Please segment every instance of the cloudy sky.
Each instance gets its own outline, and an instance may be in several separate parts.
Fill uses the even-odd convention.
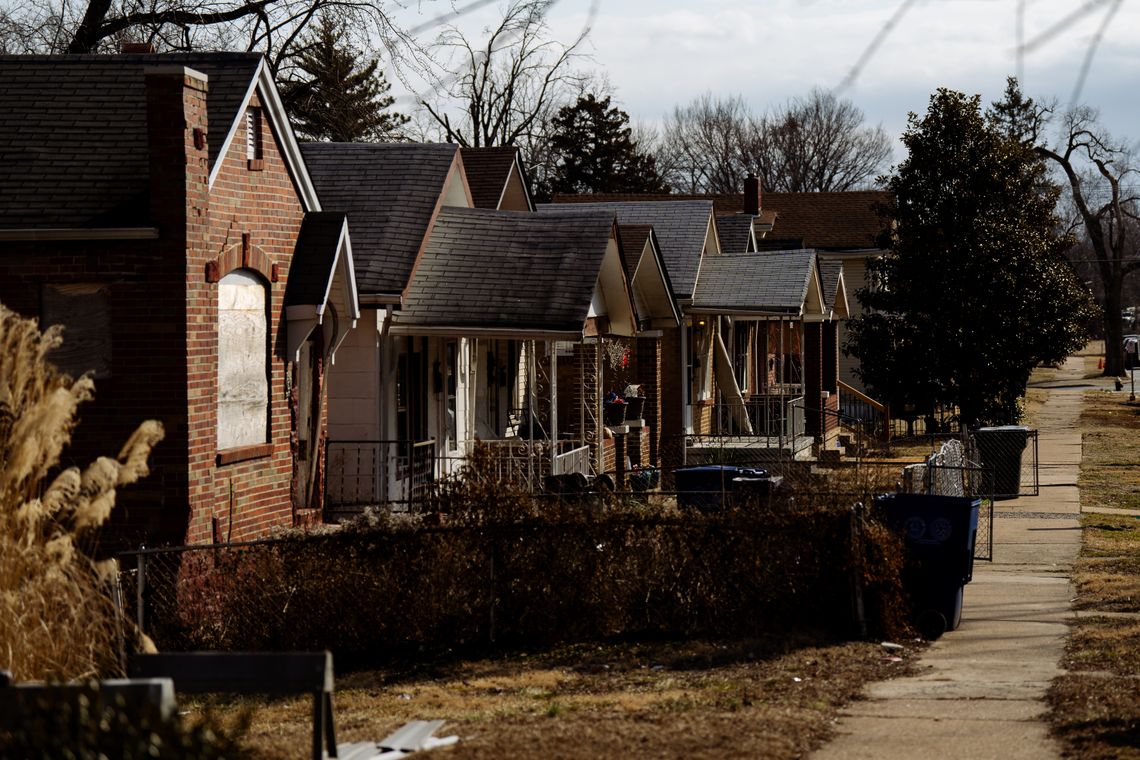
[[[1134,142],[1140,134],[1140,4],[1111,0],[753,0],[559,0],[547,18],[557,39],[570,40],[592,19],[586,66],[606,72],[621,104],[635,120],[656,123],[675,106],[710,91],[715,95],[741,95],[760,111],[817,87],[839,88],[865,112],[870,123],[880,123],[894,136],[905,128],[907,111],[924,112],[930,93],[939,85],[982,95],[986,104],[1000,96],[1007,75],[1018,73],[1018,13],[1023,8],[1023,40],[1030,45],[1020,60],[1023,91],[1037,99],[1052,97],[1065,106],[1073,96],[1088,48],[1099,37],[1099,43],[1079,100],[1098,108],[1113,135]],[[463,18],[460,24],[471,35],[495,20],[502,4],[494,5]],[[439,13],[439,4],[425,4],[418,16],[413,8],[405,18],[409,26]],[[868,58],[868,48],[879,34],[883,40]]]

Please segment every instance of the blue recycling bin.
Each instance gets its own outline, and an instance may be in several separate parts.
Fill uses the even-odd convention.
[[[715,510],[727,507],[727,500],[735,495],[757,495],[763,489],[764,495],[769,492],[774,480],[765,469],[747,468],[729,465],[704,465],[679,468],[673,471],[679,507],[705,510]]]
[[[877,497],[876,503],[889,527],[903,538],[907,553],[907,566],[904,572],[903,582],[910,599],[915,623],[924,636],[933,640],[946,631],[957,629],[961,619],[964,585],[972,580],[973,560],[975,551],[981,500],[970,497],[957,497],[899,493]]]

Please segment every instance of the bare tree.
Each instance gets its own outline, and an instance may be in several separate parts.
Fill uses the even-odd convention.
[[[148,42],[164,52],[206,49],[241,49],[264,53],[275,71],[292,64],[302,33],[319,13],[326,10],[362,32],[373,34],[390,49],[411,44],[411,38],[393,23],[382,0],[85,0],[18,0],[0,12],[0,50],[11,53],[86,53],[115,51],[123,41]]]
[[[684,107],[676,107],[666,125],[658,160],[672,186],[690,192],[724,193],[739,192],[748,173],[757,173],[766,189],[787,192],[842,191],[868,186],[885,168],[891,157],[890,139],[881,127],[865,127],[863,112],[848,100],[841,100],[826,91],[817,89],[757,118],[741,96],[718,99],[707,93]]]
[[[1037,148],[1038,154],[1055,163],[1066,180],[1072,203],[1082,223],[1095,274],[1103,291],[1106,346],[1104,375],[1111,376],[1123,374],[1122,325],[1123,287],[1128,276],[1140,268],[1140,227],[1140,201],[1134,183],[1138,170],[1131,150],[1113,140],[1098,122],[1097,111],[1087,107],[1078,107],[1065,113],[1062,118],[1062,136],[1057,147],[1041,146]]]
[[[751,146],[756,163],[757,174],[768,190],[789,192],[844,191],[866,187],[887,167],[892,155],[890,138],[881,126],[864,126],[864,113],[850,101],[839,99],[831,93],[817,88],[804,97],[791,99],[784,107],[765,116],[760,122]]]
[[[532,144],[541,140],[546,125],[558,108],[572,101],[583,76],[570,68],[589,29],[584,29],[573,42],[566,44],[550,39],[544,16],[556,0],[512,0],[499,24],[493,29],[488,29],[486,39],[478,44],[453,26],[445,30],[435,47],[436,52],[445,54],[439,63],[442,73],[436,77],[434,95],[422,99],[421,104],[447,141],[470,147],[517,145],[527,155]]]

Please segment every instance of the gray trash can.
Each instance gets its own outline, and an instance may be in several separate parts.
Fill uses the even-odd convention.
[[[987,495],[991,494],[996,498],[1014,498],[1019,495],[1023,452],[1027,445],[1030,431],[1029,427],[1017,425],[977,428],[974,433],[983,468],[982,477],[982,493]]]

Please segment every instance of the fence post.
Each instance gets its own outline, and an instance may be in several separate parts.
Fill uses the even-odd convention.
[[[860,637],[866,640],[868,633],[863,593],[862,565],[864,555],[862,537],[862,524],[864,509],[862,502],[857,502],[852,508],[850,516],[850,549],[852,554],[853,566],[852,580],[853,586],[853,609]]]
[[[144,590],[146,579],[146,563],[144,551],[146,547],[145,544],[140,544],[136,559],[137,576],[136,583],[136,615],[138,631],[141,636],[144,632]]]

